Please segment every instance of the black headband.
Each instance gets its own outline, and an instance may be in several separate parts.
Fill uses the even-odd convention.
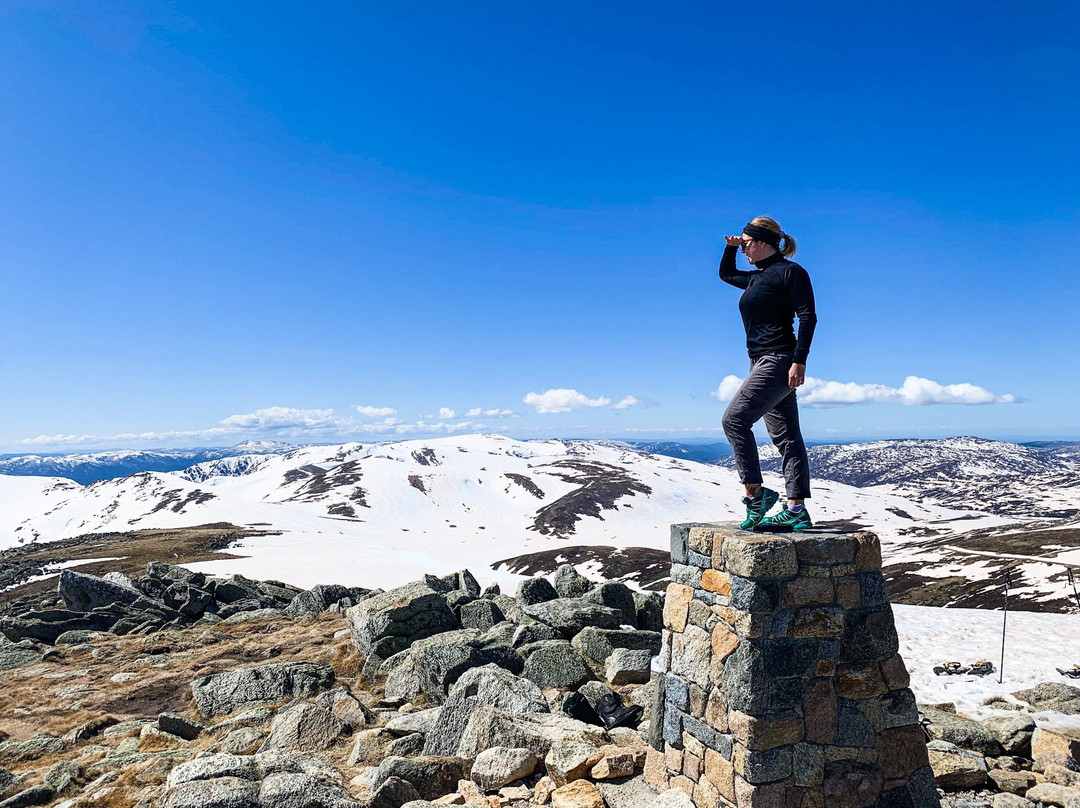
[[[743,229],[743,233],[751,237],[752,239],[761,241],[777,249],[778,249],[782,234],[764,227],[748,223]]]

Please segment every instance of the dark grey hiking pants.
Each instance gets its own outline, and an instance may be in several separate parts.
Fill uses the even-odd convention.
[[[792,499],[810,498],[810,477],[807,455],[800,427],[796,391],[788,386],[788,375],[793,359],[792,354],[769,354],[752,360],[750,371],[725,411],[722,424],[727,438],[733,449],[736,468],[743,484],[762,484],[758,450],[751,426],[763,417],[768,433],[781,455],[787,498]]]

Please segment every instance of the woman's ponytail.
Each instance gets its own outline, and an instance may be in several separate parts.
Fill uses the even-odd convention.
[[[753,218],[749,224],[767,229],[779,235],[780,239],[780,245],[778,249],[782,256],[789,258],[794,255],[797,247],[795,239],[789,235],[783,232],[779,224],[771,218],[762,216]]]

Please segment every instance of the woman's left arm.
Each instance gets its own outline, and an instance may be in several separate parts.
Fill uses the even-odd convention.
[[[805,367],[817,321],[815,302],[813,290],[809,275],[804,268],[797,264],[792,264],[789,274],[787,286],[790,302],[799,321],[793,363],[789,373],[789,386],[793,388],[800,386],[805,380]]]

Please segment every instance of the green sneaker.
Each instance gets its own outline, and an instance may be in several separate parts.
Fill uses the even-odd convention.
[[[778,514],[761,520],[755,529],[764,532],[801,532],[813,527],[807,508],[803,508],[797,512],[790,510],[785,503],[782,511]]]
[[[775,491],[763,487],[759,496],[755,498],[745,497],[741,500],[747,506],[747,515],[745,520],[741,523],[740,528],[746,530],[753,529],[765,519],[767,513],[779,499],[779,494]]]

